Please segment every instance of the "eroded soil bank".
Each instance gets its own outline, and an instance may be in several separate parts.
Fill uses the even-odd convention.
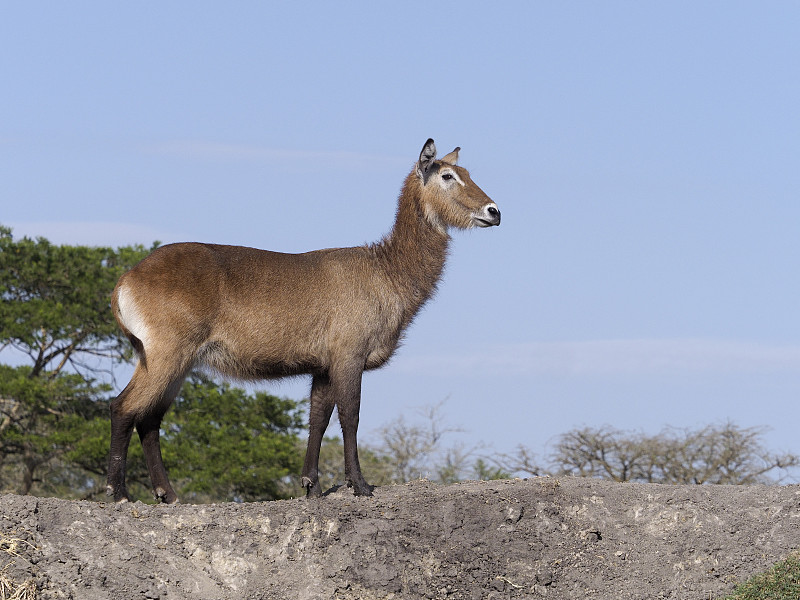
[[[0,562],[5,577],[20,582],[32,579],[38,588],[37,598],[106,599],[367,599],[410,598],[498,599],[539,598],[572,600],[580,598],[709,600],[730,593],[735,583],[767,568],[800,546],[800,486],[672,486],[610,483],[597,480],[538,478],[440,486],[425,482],[376,489],[374,498],[356,498],[343,488],[321,499],[242,504],[151,506],[139,503],[118,505],[13,496],[0,496],[0,534],[3,540]]]

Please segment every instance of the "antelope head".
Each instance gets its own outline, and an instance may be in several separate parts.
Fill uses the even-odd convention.
[[[416,175],[422,187],[421,199],[423,212],[427,220],[436,228],[444,233],[449,226],[464,229],[476,227],[488,227],[500,225],[501,215],[497,206],[471,179],[467,170],[457,165],[459,147],[440,159],[436,160],[436,149],[433,139],[428,139],[423,148],[416,166]]]

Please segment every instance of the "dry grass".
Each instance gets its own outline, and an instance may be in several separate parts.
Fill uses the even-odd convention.
[[[7,562],[0,570],[0,600],[35,600],[36,594],[36,587],[32,578],[20,583],[15,582],[8,572],[11,562]],[[22,539],[0,535],[0,551],[15,558],[20,558],[27,561],[21,552],[27,549],[36,549],[33,545]]]

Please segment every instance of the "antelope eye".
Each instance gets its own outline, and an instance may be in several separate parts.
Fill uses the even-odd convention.
[[[453,175],[450,173],[445,173],[442,175],[442,179],[446,181],[453,179]]]

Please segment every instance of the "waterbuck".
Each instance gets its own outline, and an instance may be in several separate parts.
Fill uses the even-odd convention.
[[[437,161],[434,140],[428,139],[401,191],[394,228],[384,239],[373,245],[289,254],[242,247],[195,243],[180,243],[162,246],[121,277],[112,294],[112,310],[120,326],[136,350],[139,359],[131,380],[111,405],[111,439],[107,493],[117,502],[129,500],[125,480],[127,452],[134,425],[140,438],[156,498],[169,504],[178,501],[162,461],[159,439],[160,423],[190,369],[201,365],[228,377],[251,380],[308,374],[312,375],[308,445],[301,479],[309,498],[322,495],[318,474],[319,448],[335,405],[338,409],[343,436],[346,479],[356,495],[372,495],[359,466],[357,442],[362,373],[388,362],[405,329],[435,289],[442,272],[450,239],[447,229],[498,226],[502,217],[495,203],[472,181],[467,171],[456,165],[459,148]]]

